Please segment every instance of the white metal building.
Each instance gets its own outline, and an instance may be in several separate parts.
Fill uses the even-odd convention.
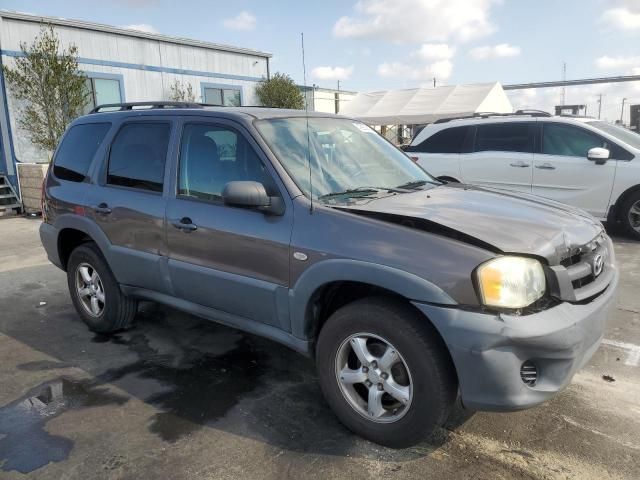
[[[11,66],[17,57],[21,55],[20,42],[31,43],[45,23],[52,25],[64,48],[73,43],[78,47],[79,67],[87,76],[93,104],[169,99],[171,85],[176,80],[191,85],[197,101],[222,105],[255,105],[254,88],[262,78],[269,78],[269,60],[272,54],[243,48],[172,37],[75,20],[36,16],[12,12],[0,11],[0,64]],[[15,162],[47,162],[47,154],[33,147],[25,133],[20,131],[16,119],[18,108],[0,71],[0,175],[6,175],[15,186]]]
[[[320,87],[314,84],[306,87],[299,85],[300,90],[306,98],[309,110],[326,113],[341,113],[345,105],[355,98],[358,93],[353,91],[340,90]]]

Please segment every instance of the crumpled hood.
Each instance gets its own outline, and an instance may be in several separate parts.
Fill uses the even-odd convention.
[[[353,211],[362,211],[427,220],[477,239],[506,253],[519,253],[539,255],[548,259],[553,265],[566,255],[568,248],[584,245],[592,240],[604,230],[600,222],[582,210],[534,195],[497,189],[457,184],[447,184],[430,189],[367,200],[343,208]]]

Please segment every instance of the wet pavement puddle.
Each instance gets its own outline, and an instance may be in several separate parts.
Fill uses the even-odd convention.
[[[73,443],[69,438],[48,433],[45,429],[46,423],[67,411],[109,405],[121,405],[128,401],[127,397],[110,392],[107,388],[98,386],[89,380],[76,380],[64,377],[37,386],[21,398],[0,408],[0,469],[4,471],[15,470],[22,473],[29,473],[51,462],[59,462],[65,460],[73,448]]]

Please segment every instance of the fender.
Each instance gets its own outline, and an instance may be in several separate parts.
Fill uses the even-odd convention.
[[[348,259],[332,259],[319,262],[308,268],[299,278],[295,284],[289,291],[290,314],[292,334],[299,338],[306,338],[307,334],[306,315],[307,306],[313,294],[322,286],[335,281],[351,281],[365,283],[392,291],[410,300],[422,302],[449,305],[458,304],[450,296],[437,286],[422,278],[407,272],[383,265]]]
[[[135,285],[146,285],[162,292],[170,292],[168,271],[166,267],[167,261],[165,257],[112,244],[104,232],[92,219],[76,214],[62,214],[54,220],[54,227],[58,233],[67,227],[83,232],[93,239],[99,248],[118,282],[122,284]]]
[[[110,253],[112,245],[108,238],[93,220],[77,214],[66,213],[58,216],[55,220],[53,225],[58,230],[58,235],[64,229],[68,228],[77,230],[84,233],[93,239],[107,260],[108,262],[110,259]]]

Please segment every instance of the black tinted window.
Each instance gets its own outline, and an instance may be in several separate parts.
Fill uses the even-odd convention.
[[[225,185],[232,181],[256,181],[262,183],[270,195],[276,195],[275,187],[269,174],[253,149],[243,136],[229,127],[201,124],[192,124],[184,126],[180,156],[179,179],[179,195],[194,197],[209,200],[220,199]]]
[[[170,125],[163,123],[131,123],[122,127],[118,133],[111,147],[108,170],[107,182],[111,184],[149,190],[158,192],[162,191],[166,156],[170,130]]]
[[[469,127],[465,127],[463,126],[444,129],[436,133],[419,144],[408,148],[407,151],[426,153],[458,153],[462,152]]]
[[[475,146],[475,151],[491,151],[514,152],[522,152],[529,153],[533,151],[533,124],[529,123],[518,123],[496,123],[477,126]]]
[[[542,153],[552,155],[573,156],[586,158],[589,150],[595,147],[601,147],[609,149],[611,159],[624,160],[629,160],[634,157],[628,152],[619,146],[585,129],[564,124],[544,123],[543,130]]]
[[[97,150],[104,139],[106,134],[110,128],[111,124],[107,123],[93,123],[77,125],[71,128],[64,137],[56,155],[53,168],[54,175],[60,179],[78,182],[82,182],[85,178],[92,160]]]

